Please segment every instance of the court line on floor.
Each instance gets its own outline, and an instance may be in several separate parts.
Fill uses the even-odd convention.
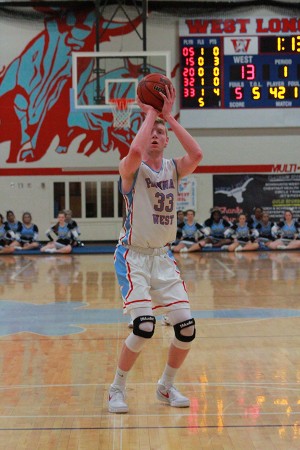
[[[243,425],[201,425],[190,425],[182,426],[178,425],[172,426],[127,426],[117,427],[116,430],[128,431],[129,430],[149,430],[172,429],[188,429],[186,430],[196,429],[245,429],[276,428],[280,428],[285,427],[290,428],[294,428],[296,424],[272,424],[250,425],[245,424]],[[33,427],[29,428],[23,427],[14,428],[0,427],[0,431],[47,431],[88,430],[104,430],[111,431],[112,427],[106,426],[108,427],[93,427]]]
[[[201,323],[201,328],[208,327],[212,327],[229,326],[243,324],[243,325],[275,320],[298,318],[300,316],[284,316],[280,317],[272,316],[273,317],[255,318],[256,317],[250,318],[244,318],[240,320],[240,318],[229,318],[223,317],[219,317],[215,319],[209,319],[213,321],[207,324],[207,318],[205,324]],[[287,334],[279,335],[237,335],[233,334],[232,336],[201,336],[201,338],[210,339],[229,339],[236,338],[234,339],[241,338],[259,338],[263,337],[274,338],[279,338],[279,339],[291,337],[299,337],[300,335],[285,335]],[[201,317],[194,317],[197,319],[201,320]],[[248,309],[251,310],[251,308]]]
[[[220,260],[221,259],[216,258],[215,261],[228,273],[233,276],[235,276],[235,271],[233,271],[228,267],[229,266]]]
[[[119,449],[122,450],[123,446],[123,428],[124,430],[123,425],[123,416],[121,416],[121,425],[122,427],[120,435],[120,440]]]
[[[117,448],[120,450],[122,449],[123,428],[123,425],[122,416],[114,414],[113,425],[113,435],[112,450],[116,450],[114,449]],[[120,430],[121,432],[119,436],[119,442],[117,442],[117,434],[116,432]],[[120,425],[117,425],[117,423],[120,419]]]
[[[36,419],[55,418],[62,419],[60,418],[69,419],[97,419],[108,418],[115,419],[118,415],[110,413],[103,414],[102,412],[98,414],[81,414],[74,415],[70,414],[34,415],[18,415],[14,416],[10,415],[0,415],[0,419]],[[169,413],[161,414],[163,413],[147,414],[134,414],[129,412],[123,417],[131,417],[129,418],[138,417],[142,418],[161,417],[173,418],[194,417],[218,417],[222,416],[223,418],[228,417],[241,417],[241,412],[231,413],[227,413],[221,414],[217,412],[215,413],[194,413],[190,412],[186,413]],[[271,412],[264,411],[260,411],[258,416],[272,416],[276,415],[281,416],[296,416],[300,415],[300,411],[289,411],[288,413],[285,411],[269,411]]]
[[[13,275],[11,275],[10,279],[13,280],[15,280],[18,276],[22,274],[22,272],[28,268],[29,266],[33,264],[33,261],[31,261],[29,262],[23,266],[20,270],[16,271]]]

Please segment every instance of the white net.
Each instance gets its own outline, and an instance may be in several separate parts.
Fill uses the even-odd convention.
[[[112,107],[113,117],[114,119],[113,124],[114,128],[119,129],[129,128],[130,126],[130,118],[132,110],[133,104],[133,100],[130,100],[125,98],[121,98],[119,99],[115,99],[112,103]]]

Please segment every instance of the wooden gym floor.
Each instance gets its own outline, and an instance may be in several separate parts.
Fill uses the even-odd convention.
[[[191,408],[175,409],[159,403],[155,396],[156,382],[164,367],[168,346],[173,334],[172,327],[162,326],[158,319],[155,335],[146,347],[129,377],[127,393],[130,412],[126,415],[110,415],[107,410],[107,389],[113,378],[122,342],[129,332],[127,327],[128,319],[121,314],[119,291],[114,273],[112,255],[12,256],[8,255],[0,257],[0,450],[183,450],[208,449],[218,450],[283,449],[300,449],[300,252],[277,252],[229,253],[223,252],[178,256],[178,262],[189,291],[191,304],[197,324],[197,336],[192,349],[177,378],[177,387],[191,399]]]

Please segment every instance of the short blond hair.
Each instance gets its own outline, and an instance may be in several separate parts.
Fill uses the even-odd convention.
[[[159,124],[164,126],[166,130],[166,134],[168,137],[168,130],[166,126],[166,123],[164,119],[160,117],[157,117],[154,124]]]

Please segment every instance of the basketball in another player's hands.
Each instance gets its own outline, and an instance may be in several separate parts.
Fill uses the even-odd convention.
[[[139,83],[137,89],[137,94],[142,103],[150,105],[157,110],[161,112],[163,107],[164,101],[159,92],[161,92],[166,96],[166,86],[171,87],[172,83],[169,78],[162,74],[156,73],[151,73],[144,77]]]

